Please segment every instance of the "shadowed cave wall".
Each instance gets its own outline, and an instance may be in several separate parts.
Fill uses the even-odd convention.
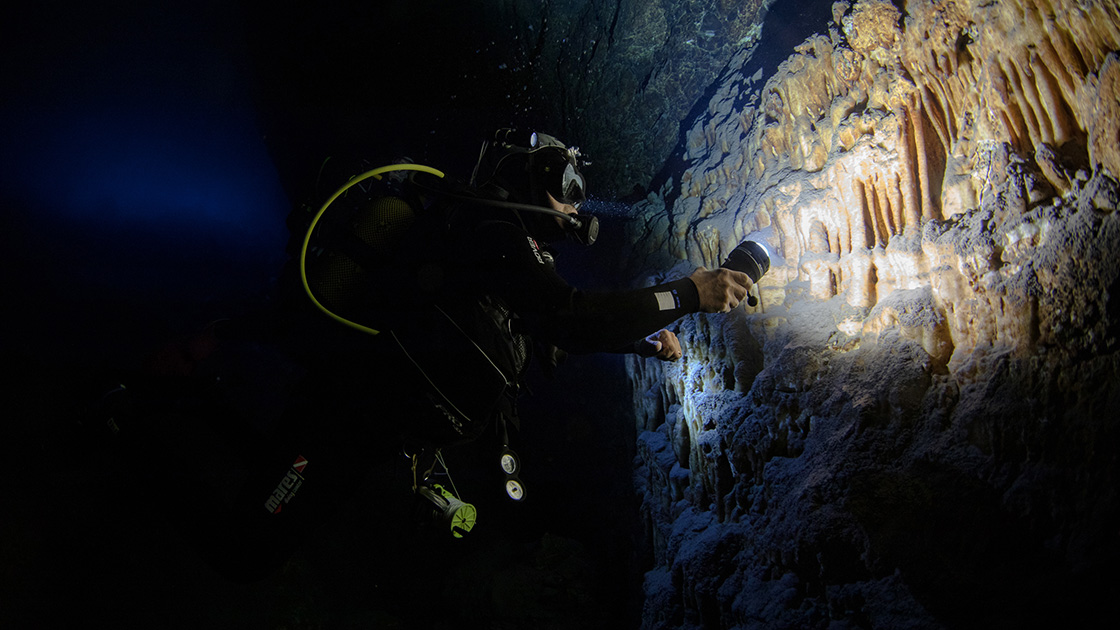
[[[714,267],[745,237],[765,242],[774,264],[759,286],[760,304],[727,314],[692,316],[678,327],[686,357],[673,366],[632,359],[628,366],[639,412],[637,474],[652,568],[645,576],[644,628],[850,628],[1031,627],[1089,620],[1116,591],[1117,503],[1118,310],[1120,226],[1117,214],[1120,13],[1111,2],[841,2],[764,84],[752,73],[747,49],[733,58],[705,109],[689,122],[679,168],[632,210],[633,269]]]

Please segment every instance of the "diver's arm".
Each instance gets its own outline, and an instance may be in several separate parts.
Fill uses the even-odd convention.
[[[738,303],[747,295],[752,282],[746,274],[725,269],[711,270],[701,268],[695,271],[689,278],[696,285],[700,304],[699,309],[705,312],[727,312],[737,307]],[[681,344],[675,333],[665,328],[636,342],[631,346],[613,350],[617,353],[635,353],[646,358],[654,357],[668,361],[675,361],[682,356]]]
[[[671,282],[642,289],[606,292],[587,292],[571,289],[567,303],[552,303],[536,313],[538,334],[571,353],[582,353],[625,350],[631,352],[639,351],[638,342],[664,329],[685,315],[699,310],[699,298],[695,284],[689,278],[682,278]]]
[[[530,328],[534,337],[574,353],[635,351],[637,342],[665,328],[684,315],[701,310],[702,304],[696,280],[684,278],[652,287],[625,291],[587,292],[573,288],[559,275],[537,243],[518,227],[508,223],[492,223],[480,235],[486,290],[503,297]]]
[[[621,352],[634,352],[647,357],[656,356],[664,360],[673,360],[681,356],[679,341],[675,334],[663,328],[686,314],[698,311],[711,313],[728,312],[736,307],[747,295],[753,283],[747,274],[722,268],[714,270],[699,268],[690,277],[648,289],[635,291],[599,294],[574,293],[571,320],[565,331],[557,331],[559,337],[567,333],[577,338],[568,341],[567,347],[559,339],[556,343],[572,352],[579,352],[580,343],[589,343],[596,335],[628,337],[650,330],[657,331],[634,342]],[[581,321],[585,330],[570,324]],[[652,292],[656,306],[648,298]]]

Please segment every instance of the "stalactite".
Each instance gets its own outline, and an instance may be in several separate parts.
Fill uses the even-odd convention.
[[[992,93],[987,94],[981,93],[981,113],[987,121],[999,128],[991,130],[994,137],[1005,137],[1012,146],[1017,148],[1021,145],[1019,129],[1012,118],[1008,109],[1001,104],[1008,102],[1010,92],[1007,77],[998,64],[993,63],[988,65],[984,73],[989,86]]]
[[[866,181],[859,180],[859,186],[863,194],[862,203],[864,219],[867,227],[868,239],[867,247],[872,248],[881,243],[881,238],[882,228],[879,224],[879,214],[876,207],[876,200],[873,185]]]
[[[869,200],[864,183],[856,178],[852,178],[852,193],[857,201],[859,210],[858,221],[853,222],[853,235],[859,237],[853,240],[853,246],[863,250],[873,247],[875,241],[874,230]]]
[[[1023,123],[1016,133],[1021,137],[1025,137],[1026,143],[1016,148],[1025,151],[1038,144],[1040,137],[1039,125],[1035,111],[1026,98],[1018,65],[1013,58],[1005,62],[1001,59],[1000,68],[1010,89],[1004,107],[1012,108],[1012,120]]]
[[[907,106],[901,104],[895,111],[896,118],[900,121],[898,147],[897,151],[900,163],[900,182],[905,195],[905,209],[906,223],[917,226],[920,222],[921,216],[921,203],[918,191],[916,172],[917,168],[916,151],[916,146],[910,122],[911,115]]]
[[[828,248],[829,253],[840,254],[844,253],[842,246],[841,236],[842,228],[839,228],[828,232],[829,241]]]
[[[903,203],[902,182],[899,173],[891,173],[888,187],[890,196],[890,203],[892,210],[892,217],[897,227],[897,233],[902,235],[907,225],[905,209]],[[916,226],[917,222],[912,223]]]
[[[1043,38],[1038,44],[1038,54],[1057,82],[1059,86],[1062,99],[1069,104],[1077,101],[1077,85],[1084,79],[1075,79],[1070,73],[1072,69],[1068,62],[1062,59],[1055,48],[1053,40],[1055,35],[1061,35],[1058,33],[1054,33],[1052,28],[1048,28],[1050,37]],[[1077,120],[1076,125],[1082,125],[1083,121]]]
[[[884,234],[880,241],[884,246],[889,243],[891,237],[898,233],[897,228],[897,224],[893,220],[891,209],[887,195],[887,188],[883,181],[881,174],[877,172],[874,175],[874,189],[877,195],[877,201],[884,228]]]
[[[867,275],[867,285],[865,303],[869,305],[873,305],[877,303],[879,298],[878,293],[878,286],[879,279],[877,267],[874,263],[868,264]]]
[[[943,79],[941,85],[943,97],[943,107],[946,112],[947,140],[946,149],[951,151],[960,139],[961,126],[960,111],[967,111],[967,107],[961,107],[965,101],[960,96],[960,75],[966,65],[957,69],[953,74]]]
[[[935,92],[928,83],[919,88],[922,101],[922,107],[943,146],[947,148],[951,146],[951,135],[948,110],[944,93],[939,84],[939,80],[935,76],[933,86],[939,88]]]
[[[853,227],[850,213],[844,212],[841,218],[841,227],[837,232],[838,246],[839,244],[838,252],[841,254],[847,254],[852,252],[853,246]]]
[[[911,109],[910,124],[912,125],[917,167],[917,182],[921,207],[921,218],[924,220],[933,217],[933,206],[934,202],[931,196],[930,185],[930,168],[927,149],[928,145],[922,111],[920,104],[915,104]]]
[[[1013,62],[1018,74],[1022,92],[1032,113],[1032,117],[1037,127],[1037,136],[1034,140],[1035,146],[1042,143],[1053,144],[1055,140],[1054,130],[1044,101],[1040,93],[1036,78],[1036,74],[1030,62],[1030,58],[1026,58],[1021,64],[1016,58]]]
[[[1069,121],[1068,112],[1070,108],[1060,89],[1055,85],[1056,80],[1046,64],[1036,63],[1036,69],[1037,85],[1040,96],[1044,103],[1050,120],[1053,137],[1056,146],[1064,145],[1075,133]]]

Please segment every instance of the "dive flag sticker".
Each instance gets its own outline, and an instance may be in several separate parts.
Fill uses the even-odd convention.
[[[302,456],[298,456],[294,462],[263,505],[267,511],[275,515],[281,512],[283,505],[292,500],[304,482],[303,472],[309,462]]]
[[[292,466],[298,473],[302,473],[308,462],[304,457],[298,456]]]

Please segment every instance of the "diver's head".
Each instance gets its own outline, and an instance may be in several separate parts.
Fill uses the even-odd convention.
[[[569,147],[554,137],[543,133],[528,133],[510,129],[499,129],[492,139],[484,143],[471,179],[471,185],[480,194],[500,200],[534,205],[546,208],[552,207],[549,198],[578,210],[586,198],[586,185],[580,170],[580,153],[578,147]]]

